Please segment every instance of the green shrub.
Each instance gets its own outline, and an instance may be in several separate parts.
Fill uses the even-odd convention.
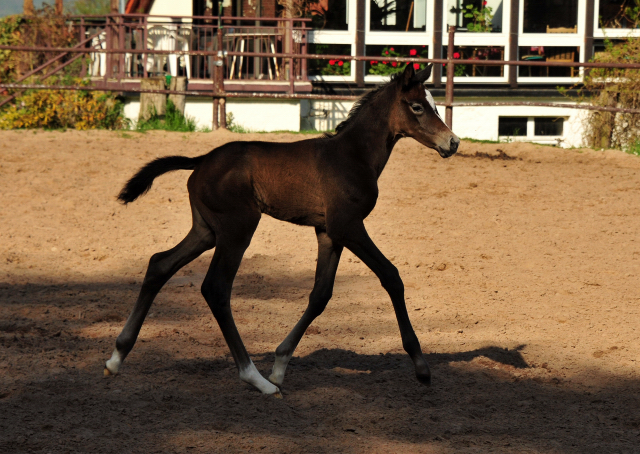
[[[585,75],[583,85],[579,86],[579,95],[571,99],[595,106],[622,108],[640,110],[640,79],[638,70],[632,69],[591,68]],[[637,138],[640,134],[640,114],[634,113],[621,113],[602,111],[586,111],[584,118],[585,144],[593,148],[614,148],[624,150],[637,146]],[[629,38],[617,44],[607,40],[605,50],[597,54],[593,61],[605,63],[640,63],[640,41],[636,38]],[[565,89],[559,89],[564,94]]]
[[[29,90],[16,99],[16,103],[0,111],[0,129],[22,129],[41,128],[52,129],[69,128],[81,130],[94,129],[121,129],[127,127],[127,122],[123,114],[123,105],[113,94],[98,91],[46,90]],[[73,82],[80,84],[84,82],[77,80]]]
[[[180,132],[194,132],[197,130],[195,119],[184,115],[176,108],[172,101],[168,100],[164,117],[157,114],[157,111],[154,111],[148,120],[139,120],[136,126],[136,130],[141,131],[156,130],[160,130]]]

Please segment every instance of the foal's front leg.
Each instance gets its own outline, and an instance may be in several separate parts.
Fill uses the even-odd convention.
[[[365,263],[376,275],[391,298],[401,334],[403,347],[414,363],[417,378],[422,383],[429,386],[431,382],[431,374],[427,363],[423,356],[419,342],[410,322],[404,299],[404,286],[397,269],[380,251],[368,235],[363,223],[357,223],[348,229],[339,229],[340,242]]]
[[[335,245],[328,236],[325,231],[316,229],[318,244],[318,256],[314,287],[310,295],[308,306],[300,320],[276,350],[276,359],[269,380],[278,386],[282,385],[287,365],[306,330],[310,325],[324,310],[332,295],[335,277],[343,246]]]

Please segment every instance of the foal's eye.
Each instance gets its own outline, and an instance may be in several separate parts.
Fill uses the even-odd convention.
[[[411,105],[411,108],[414,113],[418,115],[424,113],[424,109],[422,105],[417,103],[415,103]]]

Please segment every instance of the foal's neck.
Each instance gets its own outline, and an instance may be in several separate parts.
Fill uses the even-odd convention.
[[[362,106],[362,110],[356,121],[345,133],[349,134],[352,139],[352,151],[371,166],[379,177],[385,166],[396,143],[402,136],[395,133],[390,126],[390,113],[393,102],[389,101],[390,96],[383,92],[376,96],[367,104]],[[393,86],[386,89],[394,89]]]

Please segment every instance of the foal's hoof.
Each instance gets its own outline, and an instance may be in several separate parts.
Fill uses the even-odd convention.
[[[431,386],[431,374],[430,370],[426,362],[423,364],[419,364],[416,368],[416,376],[419,382],[427,386]]]
[[[107,367],[105,367],[103,373],[105,377],[107,377],[115,375],[115,374],[110,371]]]
[[[278,390],[278,391],[273,394],[274,397],[278,399],[283,399],[283,395],[279,389]]]
[[[417,378],[419,382],[426,386],[431,386],[431,375],[429,374],[423,375],[425,374],[416,374]]]

